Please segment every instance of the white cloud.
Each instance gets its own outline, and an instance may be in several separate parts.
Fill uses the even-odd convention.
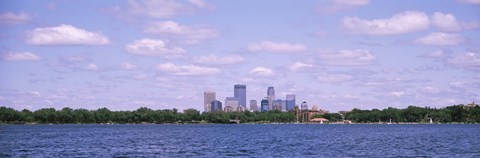
[[[198,7],[199,8],[203,8],[207,7],[207,3],[203,0],[189,0],[188,2]]]
[[[89,64],[84,67],[85,70],[96,71],[100,68],[96,67],[98,66],[92,63]]]
[[[313,66],[312,64],[308,64],[301,62],[297,62],[293,63],[293,64],[289,66],[289,69],[293,71],[296,71],[307,68],[312,68]]]
[[[147,56],[159,56],[167,58],[171,58],[178,57],[182,55],[186,52],[183,48],[177,47],[167,47],[166,43],[164,41],[157,39],[152,39],[144,38],[146,39],[136,40],[133,42],[126,45],[125,47],[127,51],[133,54]]]
[[[450,14],[445,14],[440,12],[436,12],[432,15],[431,20],[432,24],[438,28],[443,31],[448,31],[453,32],[460,31],[464,29],[474,29],[479,27],[480,25],[478,22],[468,22],[470,23],[461,22],[457,21],[456,17],[454,15]]]
[[[190,76],[209,75],[213,75],[217,74],[221,72],[219,69],[210,67],[204,67],[192,65],[176,65],[172,63],[165,63],[163,64],[159,64],[155,66],[155,69],[158,71],[172,74],[176,75],[185,76]]]
[[[455,66],[460,67],[471,69],[480,69],[480,53],[468,52],[466,53],[458,54],[454,55],[447,60],[446,62],[451,65]]]
[[[159,22],[153,22],[148,24],[147,28],[144,29],[144,32],[157,34],[168,35],[182,36],[188,39],[189,40],[196,40],[213,39],[218,37],[219,36],[219,32],[215,29],[205,26],[191,26],[181,25],[175,22],[171,21],[163,21]]]
[[[459,31],[461,30],[461,26],[460,25],[457,21],[455,17],[451,14],[444,14],[440,12],[435,12],[432,16],[432,24],[440,29],[440,30],[445,31]]]
[[[1,54],[2,59],[12,61],[35,61],[43,59],[39,56],[30,52],[6,52]]]
[[[479,5],[480,4],[480,0],[457,0],[464,3],[474,4]]]
[[[128,2],[129,6],[129,12],[133,14],[145,16],[152,18],[170,18],[180,14],[190,14],[194,12],[198,9],[203,9],[208,8],[206,3],[200,0],[190,0],[189,3],[182,3],[181,1],[171,0],[152,0],[138,1],[132,0]]]
[[[317,77],[317,79],[318,81],[323,82],[343,82],[348,81],[353,79],[353,77],[349,75],[343,74],[324,74]]]
[[[437,59],[441,59],[447,57],[448,55],[445,51],[439,50],[426,54],[420,56],[423,57]]]
[[[331,0],[332,4],[328,6],[324,7],[320,7],[318,10],[322,13],[335,13],[341,11],[346,11],[359,7],[363,6],[368,5],[370,1],[368,0]]]
[[[417,11],[407,11],[394,15],[390,18],[386,19],[381,19],[367,20],[356,17],[346,17],[342,19],[342,27],[345,32],[353,34],[378,35],[392,35],[408,33],[428,29],[429,27],[429,17],[425,13]]]
[[[400,97],[405,95],[408,94],[404,91],[394,91],[390,93],[390,96]]]
[[[273,70],[268,68],[262,67],[256,67],[249,72],[251,75],[260,76],[266,77],[273,76],[274,74]]]
[[[216,55],[205,55],[207,56],[202,56],[193,58],[193,62],[196,63],[200,64],[217,65],[228,65],[237,64],[242,62],[245,61],[245,58],[241,56],[237,55],[218,56]]]
[[[27,91],[28,95],[35,97],[41,97],[42,95],[37,91],[28,91],[28,93]]]
[[[137,68],[137,66],[133,64],[128,62],[123,62],[125,63],[121,63],[120,66],[122,69],[127,70],[133,70]]]
[[[248,50],[252,52],[271,52],[275,53],[288,52],[303,52],[307,50],[307,47],[302,44],[292,44],[284,42],[277,42],[279,43],[268,41],[263,41],[259,43],[250,43],[248,46]]]
[[[417,44],[430,45],[447,46],[451,46],[460,44],[464,42],[465,40],[460,35],[456,34],[448,33],[436,32],[434,33],[430,33],[429,35],[422,37],[418,38],[413,42]]]
[[[37,28],[32,31],[28,32],[28,37],[26,41],[27,43],[37,45],[104,45],[109,44],[109,39],[100,33],[91,32],[81,29],[75,27],[70,25],[65,25],[63,24],[58,26],[52,27],[41,28]]]
[[[367,65],[373,63],[376,59],[376,58],[370,51],[357,49],[358,50],[350,50],[328,51],[321,51],[319,54],[319,58],[322,64],[326,65],[343,66],[350,66]]]
[[[7,12],[0,14],[0,24],[19,24],[29,22],[31,19],[31,17],[24,13],[23,12],[21,13],[16,14],[11,12]]]

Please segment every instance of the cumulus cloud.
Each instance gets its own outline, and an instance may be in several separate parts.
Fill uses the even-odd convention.
[[[431,20],[432,24],[433,25],[443,31],[447,31],[454,32],[460,31],[464,29],[474,29],[479,27],[480,26],[478,22],[468,22],[470,23],[463,22],[459,22],[454,15],[440,12],[436,12],[431,16]]]
[[[159,39],[152,39],[144,38],[146,39],[136,40],[131,43],[127,44],[125,47],[127,51],[131,53],[136,55],[151,56],[158,56],[167,58],[171,58],[178,57],[182,55],[186,52],[183,48],[179,47],[167,47],[166,42],[163,41]]]
[[[42,59],[41,57],[37,55],[30,52],[8,52],[0,54],[2,59],[12,61],[37,61]]]
[[[190,0],[189,3],[184,3],[180,1],[172,0],[156,0],[136,1],[132,0],[128,2],[129,6],[129,12],[136,15],[146,16],[152,18],[170,18],[180,14],[190,14],[194,12],[199,9],[203,9],[207,8],[208,4],[201,0]]]
[[[100,68],[96,67],[98,66],[92,63],[89,64],[84,67],[85,70],[94,71],[96,71]]]
[[[351,66],[368,65],[372,63],[376,60],[376,58],[370,51],[357,49],[358,50],[350,50],[328,51],[320,51],[320,52],[318,57],[321,62],[321,64],[327,65],[342,66]]]
[[[219,33],[216,29],[205,26],[191,26],[181,25],[175,22],[171,21],[163,21],[159,22],[150,22],[144,30],[144,32],[149,33],[164,35],[169,35],[180,36],[185,38],[191,41],[198,42],[198,40],[213,39],[218,37]]]
[[[32,18],[28,15],[22,12],[17,14],[10,12],[6,12],[1,14],[0,15],[0,24],[19,24],[29,22],[31,19]]]
[[[312,68],[313,66],[312,64],[308,64],[301,62],[296,62],[294,63],[288,67],[289,69],[293,71],[297,71],[308,68]]]
[[[378,35],[394,35],[407,33],[414,32],[427,29],[429,28],[429,17],[425,13],[417,11],[406,11],[401,13],[393,15],[392,17],[385,19],[378,19],[368,20],[362,19],[358,17],[346,17],[342,19],[342,28],[345,32],[353,34]]]
[[[221,72],[219,69],[211,67],[204,67],[192,65],[176,65],[172,63],[166,63],[162,64],[159,64],[155,66],[155,69],[160,72],[163,72],[181,76],[190,76],[209,75],[213,75],[217,74]]]
[[[318,75],[317,80],[320,82],[343,82],[348,81],[353,79],[353,77],[349,75],[343,74],[323,74],[319,76]]]
[[[428,45],[447,46],[451,46],[460,44],[464,42],[466,40],[459,35],[457,34],[448,33],[436,32],[434,33],[430,33],[430,34],[423,37],[421,37],[415,40],[414,43],[419,44]]]
[[[208,6],[206,2],[203,0],[189,0],[188,2],[198,7],[199,8],[204,8]]]
[[[274,75],[274,71],[271,69],[263,67],[256,67],[252,69],[249,73],[252,75],[263,77],[269,77]]]
[[[320,13],[335,13],[341,11],[346,11],[359,7],[363,6],[368,5],[370,1],[368,0],[332,0],[331,2],[332,4],[328,6],[324,7],[323,6],[318,9]]]
[[[28,32],[28,37],[26,41],[27,43],[37,45],[104,45],[109,44],[109,39],[105,36],[100,33],[86,31],[86,30],[74,27],[75,26],[61,24],[63,25],[52,27],[41,28],[37,28],[32,31]]]
[[[128,62],[123,62],[125,63],[121,63],[120,66],[122,69],[127,70],[134,70],[138,67],[137,66],[133,64]]]
[[[228,55],[224,56],[210,55],[205,55],[207,56],[202,56],[193,58],[193,61],[194,63],[212,65],[228,65],[237,64],[242,62],[245,61],[245,58],[241,56],[237,55]]]
[[[403,96],[407,94],[405,91],[394,91],[390,93],[390,96],[399,97]]]
[[[467,53],[463,53],[452,55],[446,62],[451,65],[463,68],[472,69],[480,69],[480,53],[468,52]]]
[[[248,50],[252,52],[270,52],[274,53],[293,52],[303,52],[307,50],[307,47],[302,44],[297,43],[295,44],[288,43],[284,42],[277,42],[265,41],[261,41],[263,42],[255,43],[250,43],[248,46]]]

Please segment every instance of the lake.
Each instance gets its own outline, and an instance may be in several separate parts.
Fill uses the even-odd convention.
[[[0,157],[226,157],[230,156],[249,157],[395,157],[399,156],[414,157],[480,157],[480,125],[464,124],[438,125],[374,125],[302,125],[286,124],[282,125],[270,124],[259,125],[247,124],[224,125],[220,124],[194,125],[151,125],[0,125]]]

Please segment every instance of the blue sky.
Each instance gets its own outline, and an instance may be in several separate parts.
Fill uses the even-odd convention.
[[[191,108],[203,110],[203,91],[216,91],[218,100],[223,102],[227,96],[233,96],[233,84],[247,84],[247,100],[259,100],[266,96],[267,86],[274,86],[278,98],[285,99],[285,95],[291,93],[296,94],[297,103],[304,101],[330,111],[394,107],[403,108],[409,105],[439,107],[480,101],[480,0],[422,1],[405,0],[399,1],[348,0],[302,1],[223,1],[219,0],[207,1],[199,0],[177,1],[161,0],[151,1],[40,1],[9,0],[0,2],[0,105],[21,109],[34,110],[47,107],[61,108],[65,107],[94,109],[105,107],[114,110],[133,110],[143,106],[154,109]]]

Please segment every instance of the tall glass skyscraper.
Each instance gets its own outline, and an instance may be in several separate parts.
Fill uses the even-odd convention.
[[[211,102],[215,100],[216,100],[216,93],[214,92],[204,92],[204,112],[210,112],[212,108],[211,107]]]
[[[212,112],[223,111],[222,108],[222,103],[220,101],[216,100],[215,100],[211,102],[211,109],[210,111]]]
[[[268,108],[270,110],[274,109],[273,108],[273,102],[275,99],[275,94],[274,87],[268,87],[267,92]]]
[[[238,99],[239,105],[240,106],[241,106],[245,109],[247,108],[246,99],[246,85],[242,85],[239,84],[235,85],[234,86],[234,97]]]
[[[268,99],[262,99],[261,104],[261,111],[264,112],[268,111],[269,109],[269,103]]]
[[[286,97],[286,111],[289,111],[294,109],[295,105],[295,94],[287,94]]]

